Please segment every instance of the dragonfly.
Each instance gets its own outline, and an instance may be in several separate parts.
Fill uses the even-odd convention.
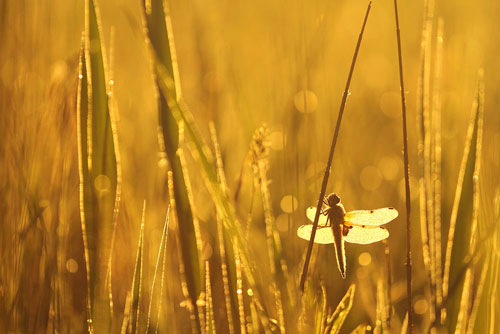
[[[388,238],[389,234],[388,230],[381,226],[395,219],[398,215],[398,211],[392,207],[381,208],[372,210],[358,210],[346,212],[338,194],[332,193],[323,200],[325,206],[321,211],[315,236],[314,242],[321,244],[334,244],[335,248],[337,263],[341,275],[345,280],[346,268],[346,263],[344,242],[359,244],[369,244],[383,240]],[[307,224],[299,227],[296,234],[301,238],[310,241],[313,224]],[[309,207],[306,211],[306,215],[313,223],[316,213],[316,207]]]

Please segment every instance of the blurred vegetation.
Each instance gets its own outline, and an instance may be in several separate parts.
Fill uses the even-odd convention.
[[[389,242],[369,245],[347,244],[347,277],[344,281],[337,270],[333,245],[315,245],[303,296],[298,289],[307,243],[296,236],[296,228],[307,223],[304,209],[316,203],[345,82],[367,2],[318,0],[213,2],[169,0],[81,1],[0,1],[0,298],[0,333],[213,333],[287,332],[292,333],[400,333],[407,329],[405,197],[398,64],[393,1],[374,1],[353,76],[327,191],[339,193],[347,210],[394,206],[401,217],[388,224]],[[399,2],[408,120],[412,211],[413,331],[417,333],[498,333],[499,329],[500,207],[500,114],[500,64],[496,59],[500,44],[493,32],[500,30],[498,1],[434,1]]]

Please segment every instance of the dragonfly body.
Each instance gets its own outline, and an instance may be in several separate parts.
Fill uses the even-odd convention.
[[[337,194],[333,193],[326,197],[324,201],[325,207],[321,212],[314,242],[322,244],[329,244],[333,243],[335,247],[337,261],[339,270],[343,278],[345,278],[346,268],[346,263],[344,242],[363,244],[370,244],[387,238],[390,234],[385,228],[380,226],[389,222],[396,218],[398,214],[397,210],[391,207],[372,210],[358,210],[346,212]],[[298,236],[306,240],[310,239],[312,231],[312,224],[300,226],[297,231]],[[308,218],[314,222],[316,211],[316,207],[309,207],[306,212]]]
[[[330,224],[333,236],[336,255],[337,263],[341,274],[344,279],[345,277],[345,265],[346,261],[345,254],[345,249],[343,235],[345,210],[342,204],[339,197],[333,193],[326,197],[325,204],[328,206],[321,212],[327,216],[327,220]]]

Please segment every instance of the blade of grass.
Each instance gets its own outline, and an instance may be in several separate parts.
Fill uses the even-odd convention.
[[[438,19],[436,42],[436,62],[434,76],[433,107],[434,145],[434,161],[433,178],[434,182],[433,186],[434,192],[434,224],[435,232],[434,234],[436,247],[434,260],[435,264],[435,287],[436,303],[434,321],[441,321],[441,309],[443,301],[443,295],[442,282],[443,278],[442,257],[441,216],[441,207],[442,203],[441,196],[442,162],[441,124],[441,88],[443,44],[443,33],[444,27],[443,18]]]
[[[327,322],[328,311],[327,306],[328,308],[326,289],[322,281],[321,286],[321,302],[317,302],[316,304],[315,315],[315,332],[316,334],[320,334],[324,333],[326,324]]]
[[[382,280],[378,280],[376,290],[377,288],[377,296],[376,319],[376,333],[381,334],[386,333],[390,333],[388,332],[387,323],[388,305],[386,298],[386,295],[383,282]]]
[[[411,224],[410,220],[411,204],[410,184],[409,175],[408,139],[407,130],[406,104],[404,84],[403,71],[402,51],[398,13],[397,0],[394,0],[396,34],[398,50],[399,77],[400,81],[401,104],[402,108],[403,145],[403,146],[405,181],[406,216],[406,268],[407,288],[408,310],[408,333],[411,334],[413,330],[412,299],[412,285],[411,240]]]
[[[307,250],[299,287],[302,293],[304,292],[305,283],[312,250],[319,219],[328,181],[331,170],[336,145],[340,129],[340,126],[348,95],[350,94],[349,89],[361,43],[371,6],[371,1],[369,1],[355,49],[348,76],[341,102],[337,119],[337,121],[331,145],[327,163],[324,174],[320,193],[318,201],[310,239]]]
[[[408,330],[408,313],[406,313],[405,316],[401,329],[400,333],[402,334],[406,334]]]
[[[487,277],[490,270],[491,257],[491,253],[487,253],[487,260],[482,264],[481,273],[477,285],[476,291],[474,297],[472,301],[472,306],[470,310],[470,315],[467,324],[466,334],[467,333],[473,334],[475,326],[479,308],[482,305],[484,289]],[[485,294],[485,297],[489,299],[492,297],[488,294]]]
[[[255,133],[252,141],[251,148],[253,159],[255,183],[259,185],[262,196],[265,220],[265,228],[268,253],[273,280],[276,284],[275,291],[278,318],[280,319],[281,331],[285,333],[286,329],[292,330],[293,316],[292,311],[294,306],[291,300],[291,293],[288,288],[287,281],[289,283],[286,263],[283,257],[281,240],[275,226],[275,221],[270,192],[268,186],[270,182],[267,176],[267,172],[269,168],[269,149],[267,141],[268,131],[266,127],[261,127]]]
[[[135,265],[131,291],[131,305],[130,303],[131,310],[130,315],[131,313],[130,324],[129,322],[130,333],[135,334],[139,332],[140,301],[141,296],[142,284],[143,257],[144,231],[145,217],[146,207],[146,203],[144,200],[142,215],[139,238],[138,243],[136,261]]]
[[[485,191],[485,183],[490,182],[487,178],[487,170],[486,168],[480,183],[482,211],[482,218],[478,226],[481,238],[478,243],[479,252],[486,252],[486,260],[482,263],[481,276],[478,286],[467,329],[467,334],[478,333],[495,333],[495,319],[499,318],[495,310],[498,299],[497,289],[498,281],[498,266],[500,262],[500,257],[498,251],[498,237],[500,233],[498,228],[500,221],[500,215],[497,210],[490,210],[495,207],[496,200],[491,200]]]
[[[242,272],[241,263],[238,250],[235,255],[235,263],[237,286],[237,291],[241,292],[237,294],[239,308],[238,309],[240,328],[240,334],[246,334],[247,332],[251,332],[251,324],[247,324],[247,316],[245,310],[248,310],[248,297],[245,303],[244,295],[248,295],[245,292],[246,290],[244,285]]]
[[[89,331],[106,333],[110,330],[112,314],[110,282],[106,283],[109,276],[112,252],[113,237],[116,224],[120,194],[120,171],[117,139],[113,113],[108,96],[104,50],[100,36],[100,27],[98,9],[93,0],[87,0],[85,4],[85,29],[83,46],[80,58],[78,98],[77,99],[80,188],[80,202],[82,231],[84,242],[88,287],[88,302],[87,307]]]
[[[353,334],[362,334],[371,333],[371,326],[362,324],[363,325],[359,325],[350,333]]]
[[[161,310],[161,306],[163,294],[164,280],[165,270],[166,250],[168,233],[168,229],[170,212],[170,205],[167,211],[165,222],[158,252],[156,264],[152,282],[150,301],[148,309],[148,314],[146,328],[146,334],[158,332],[158,326]],[[160,265],[160,261],[163,257],[161,272],[160,291],[158,298],[157,314],[154,323],[154,330],[150,330],[151,322],[151,315],[152,311],[156,280],[157,273],[159,269]]]
[[[214,307],[212,297],[211,281],[210,274],[210,266],[209,261],[205,261],[205,305],[206,310],[205,321],[205,333],[209,334],[215,332],[214,313]]]
[[[456,326],[454,332],[456,334],[461,334],[465,333],[466,328],[469,317],[472,290],[473,288],[473,281],[474,279],[472,269],[468,268],[465,275],[460,302],[456,323]]]
[[[355,286],[353,283],[349,288],[344,296],[337,306],[335,311],[328,317],[327,322],[326,328],[324,333],[327,334],[331,333],[336,334],[340,332],[340,330],[352,307],[354,296],[355,290]]]
[[[205,183],[218,212],[221,216],[225,227],[231,237],[232,243],[237,245],[236,247],[241,249],[240,257],[247,281],[255,295],[253,299],[254,306],[258,306],[258,310],[268,326],[270,325],[268,313],[263,303],[260,302],[263,288],[258,286],[255,274],[255,266],[250,259],[253,258],[241,231],[241,227],[235,215],[235,211],[228,197],[223,191],[217,179],[216,167],[214,167],[213,158],[209,149],[202,139],[193,121],[193,117],[185,104],[177,98],[174,78],[172,74],[158,57],[158,55],[153,48],[150,54],[152,58],[159,87],[164,96],[175,120],[178,124],[183,123],[187,134],[191,140],[190,145],[190,149],[194,157],[201,166],[201,170]]]
[[[201,292],[201,270],[199,256],[199,239],[190,203],[187,174],[184,167],[179,145],[180,127],[173,116],[171,109],[167,102],[167,98],[158,87],[158,78],[156,78],[156,86],[158,95],[159,121],[160,129],[159,133],[160,147],[166,153],[172,173],[173,187],[173,196],[171,196],[171,203],[176,212],[179,229],[178,237],[183,265],[183,275],[187,288],[187,297],[190,303],[189,308],[193,316],[193,325],[198,333],[202,331],[200,316],[196,306],[196,302]],[[166,68],[172,80],[174,88],[171,92],[175,100],[179,99],[181,95],[180,85],[178,81],[178,72],[175,59],[175,50],[167,4],[161,0],[154,0],[148,1],[142,0],[143,20],[146,27],[148,43],[158,57],[158,61]],[[175,206],[172,204],[175,199]]]
[[[166,95],[169,94],[167,100],[175,118],[179,122],[183,122],[190,137],[192,146],[190,147],[194,157],[202,166],[201,170],[206,185],[216,206],[218,212],[221,216],[226,230],[231,237],[232,243],[237,245],[236,247],[241,249],[240,255],[246,278],[248,282],[255,294],[253,302],[257,307],[268,324],[270,319],[264,305],[260,302],[263,288],[257,284],[255,266],[251,260],[253,257],[241,230],[241,226],[236,217],[234,208],[229,200],[228,196],[224,194],[217,179],[216,171],[212,163],[213,159],[207,146],[202,140],[195,126],[192,116],[186,106],[182,101],[178,102],[172,98],[171,92],[173,88],[173,81],[168,75],[164,66],[155,59],[156,72],[160,81],[160,88]],[[153,53],[152,57],[157,57]]]
[[[219,244],[219,249],[221,261],[222,280],[223,280],[225,304],[226,308],[226,317],[229,330],[229,333],[234,333],[236,329],[241,328],[240,322],[241,320],[240,308],[238,298],[238,294],[235,252],[229,236],[225,230],[222,222],[217,213],[217,240]],[[209,126],[216,159],[217,173],[218,179],[225,195],[228,196],[228,188],[224,170],[220,148],[214,123],[210,121]],[[242,295],[240,288],[239,295]]]
[[[421,43],[420,66],[420,71],[418,79],[417,104],[418,150],[418,162],[420,173],[419,178],[420,222],[422,245],[422,250],[425,268],[427,274],[430,294],[430,322],[434,324],[435,318],[436,303],[435,282],[435,251],[436,247],[435,243],[434,214],[434,190],[432,186],[431,175],[431,167],[433,164],[432,148],[433,138],[432,123],[433,111],[431,107],[431,63],[433,22],[434,4],[434,0],[426,0],[425,4]]]
[[[461,273],[467,262],[467,258],[475,251],[476,239],[475,233],[477,225],[478,205],[478,196],[477,181],[479,174],[481,152],[484,99],[484,91],[482,79],[482,74],[480,72],[467,133],[463,156],[459,174],[453,207],[451,215],[445,261],[443,285],[443,296],[447,303],[446,314],[443,315],[447,318],[447,327],[451,330],[456,327],[460,306],[461,295],[457,292],[463,290],[464,284],[464,279]]]

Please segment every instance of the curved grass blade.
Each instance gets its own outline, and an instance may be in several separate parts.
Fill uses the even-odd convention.
[[[187,297],[191,304],[189,308],[194,316],[194,326],[197,332],[201,332],[201,326],[200,315],[196,306],[196,302],[201,292],[201,271],[197,235],[190,202],[187,176],[180,156],[179,137],[179,126],[172,114],[171,108],[167,102],[167,97],[162,90],[157,89],[158,97],[160,131],[159,132],[160,148],[166,152],[172,174],[173,188],[173,198],[171,198],[171,205],[175,200],[175,207],[179,229],[178,237],[180,246],[182,261],[184,265],[184,277],[187,288]],[[176,102],[180,97],[180,86],[178,82],[178,77],[175,58],[175,51],[167,5],[161,0],[142,1],[143,19],[146,26],[147,36],[152,51],[158,56],[157,60],[166,68],[173,85],[172,97]],[[159,85],[157,76],[155,84]]]
[[[120,193],[120,174],[118,148],[113,114],[107,88],[104,50],[100,36],[100,27],[98,10],[93,0],[87,0],[85,4],[85,29],[79,67],[79,83],[77,103],[79,163],[80,181],[80,203],[82,230],[84,244],[88,286],[88,298],[87,307],[89,331],[97,333],[108,333],[110,329],[112,316],[110,272],[113,238],[117,218]]]
[[[447,326],[450,330],[455,329],[461,304],[461,297],[459,292],[463,290],[464,284],[463,271],[468,262],[467,258],[475,251],[478,208],[478,197],[479,193],[477,188],[478,182],[482,140],[482,133],[484,98],[484,90],[482,80],[482,73],[480,76],[473,104],[472,112],[467,134],[464,151],[457,184],[454,203],[450,220],[450,226],[446,251],[443,285],[443,296],[447,303],[446,314],[442,314],[447,317]]]
[[[362,334],[371,333],[371,326],[362,324],[363,325],[359,325],[350,333],[353,334]]]
[[[328,317],[326,327],[324,333],[327,334],[331,333],[335,334],[340,332],[340,330],[352,307],[354,296],[355,290],[355,286],[353,283],[349,288],[345,295],[342,299],[337,306],[336,310]]]

